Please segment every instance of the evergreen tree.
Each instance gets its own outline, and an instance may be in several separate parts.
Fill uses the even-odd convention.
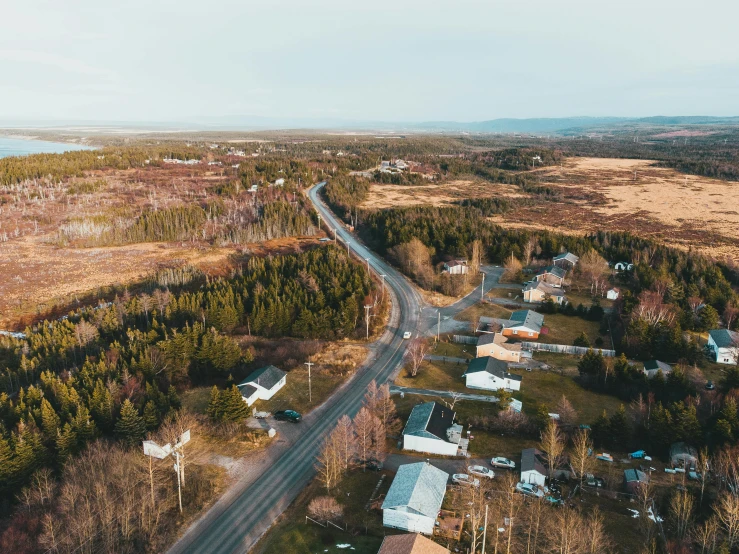
[[[220,421],[223,413],[223,407],[222,403],[221,394],[217,386],[214,385],[211,390],[210,398],[207,409],[207,415],[214,421]]]
[[[155,403],[150,399],[145,405],[144,409],[143,416],[147,430],[152,430],[157,428],[159,424],[159,415]]]
[[[60,419],[51,405],[45,397],[41,404],[41,426],[44,434],[44,438],[48,441],[52,441],[56,438],[60,424]]]
[[[580,334],[573,342],[574,347],[575,346],[589,348],[591,345],[589,338],[583,330]]]
[[[719,320],[719,315],[717,311],[714,307],[709,304],[705,306],[700,310],[699,314],[699,318],[701,330],[706,331],[717,328]]]
[[[14,480],[14,475],[17,470],[17,465],[15,460],[9,443],[3,434],[0,431],[0,493],[4,494],[8,492],[10,487]]]
[[[240,421],[247,418],[250,414],[248,406],[244,401],[240,391],[236,385],[234,385],[229,389],[225,390],[221,395],[222,412],[221,419],[224,421]]]
[[[58,432],[56,439],[56,446],[60,461],[63,462],[70,456],[76,452],[77,437],[69,423],[63,425],[63,429]]]
[[[146,430],[146,423],[130,400],[126,399],[122,404],[120,417],[115,426],[115,432],[119,439],[130,446],[132,446],[143,440]]]

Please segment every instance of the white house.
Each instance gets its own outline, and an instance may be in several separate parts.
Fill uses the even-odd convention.
[[[433,534],[436,519],[444,499],[449,474],[437,468],[426,462],[420,462],[400,466],[382,505],[384,526],[414,532],[423,533],[429,535]]]
[[[467,274],[469,271],[469,267],[466,260],[455,260],[448,262],[444,263],[443,271],[450,274]]]
[[[739,333],[725,329],[710,330],[707,347],[711,352],[716,362],[723,364],[737,364],[739,360]]]
[[[520,472],[520,481],[523,482],[544,486],[547,474],[545,467],[545,461],[544,454],[537,449],[532,448],[522,450]]]
[[[271,365],[258,369],[237,385],[241,393],[243,399],[249,407],[257,400],[270,400],[286,383],[286,372],[285,372]]]
[[[432,401],[417,405],[413,409],[403,431],[403,450],[407,450],[449,456],[454,456],[458,454],[462,435],[462,426],[454,423],[455,412],[447,407]]]
[[[490,356],[481,357],[473,359],[469,364],[463,376],[466,378],[466,387],[471,388],[489,390],[512,390],[516,391],[520,390],[522,377],[508,372],[508,364],[501,360],[496,359]]]
[[[620,290],[617,288],[611,288],[611,289],[607,291],[606,296],[608,300],[614,300],[618,299],[620,294]]]

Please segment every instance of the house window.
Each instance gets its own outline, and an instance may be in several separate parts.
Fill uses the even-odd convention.
[[[535,334],[533,332],[529,332],[529,336],[533,336]]]
[[[513,334],[518,334],[518,331],[517,330],[513,330]]]

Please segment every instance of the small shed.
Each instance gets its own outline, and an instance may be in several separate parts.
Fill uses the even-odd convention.
[[[608,300],[616,300],[619,298],[620,294],[620,290],[617,288],[612,288],[607,291],[606,296]]]
[[[698,454],[695,448],[683,442],[673,443],[670,449],[670,462],[673,467],[678,467],[687,469],[696,467]]]
[[[544,454],[539,449],[532,448],[522,450],[520,476],[520,481],[522,482],[544,486],[545,484],[547,473],[545,466]]]
[[[649,483],[649,476],[645,473],[638,469],[626,469],[624,473],[623,481],[625,490],[630,494],[636,494],[640,485]]]
[[[643,370],[647,378],[651,379],[657,376],[660,370],[665,378],[672,372],[672,368],[669,364],[662,362],[658,360],[650,360],[644,363],[644,368]]]

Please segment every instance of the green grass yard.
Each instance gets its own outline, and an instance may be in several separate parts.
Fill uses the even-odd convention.
[[[583,332],[588,336],[590,343],[594,345],[596,339],[600,337],[604,340],[603,348],[610,348],[610,339],[607,335],[602,337],[599,332],[600,326],[600,322],[594,321],[589,321],[579,317],[567,316],[560,314],[544,314],[544,324],[549,330],[549,333],[540,335],[538,342],[552,344],[561,344],[572,345],[574,340]]]

